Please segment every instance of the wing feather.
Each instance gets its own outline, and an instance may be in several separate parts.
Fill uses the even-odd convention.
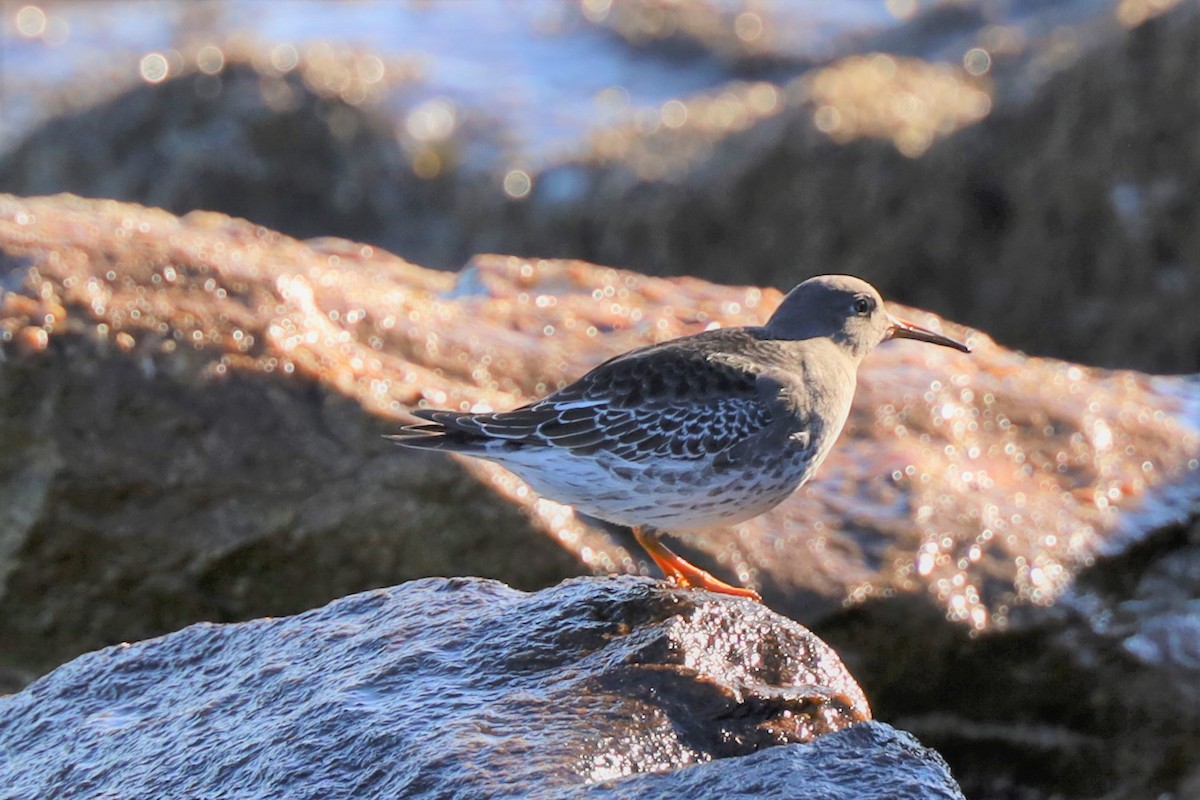
[[[448,411],[420,410],[413,413],[432,424],[407,428],[400,443],[409,443],[417,433],[442,437],[441,448],[477,451],[494,441],[506,447],[554,447],[585,455],[602,451],[632,462],[658,458],[699,459],[727,451],[777,421],[784,411],[771,392],[778,392],[779,384],[768,380],[765,390],[762,371],[750,360],[735,356],[736,348],[711,347],[714,341],[748,334],[729,329],[635,350],[602,364],[572,384],[540,400],[511,411],[480,414]]]

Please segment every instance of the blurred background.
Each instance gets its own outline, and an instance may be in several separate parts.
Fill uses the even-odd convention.
[[[1200,370],[1200,315],[1168,312],[1200,301],[1198,201],[1200,194],[1200,37],[1194,3],[1171,0],[497,0],[163,0],[159,2],[4,2],[0,65],[0,190],[27,195],[65,191],[137,201],[179,212],[202,208],[238,215],[299,237],[338,236],[379,245],[421,265],[454,270],[479,251],[581,259],[653,273],[786,288],[816,272],[852,272],[874,281],[889,296],[979,327],[1009,346],[1090,364],[1177,373]]]

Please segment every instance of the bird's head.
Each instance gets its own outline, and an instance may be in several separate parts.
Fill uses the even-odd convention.
[[[811,278],[797,285],[785,298],[764,327],[773,338],[798,340],[825,337],[841,345],[854,358],[860,360],[880,343],[890,338],[908,338],[953,348],[963,352],[971,352],[966,345],[916,325],[892,317],[883,306],[883,300],[875,288],[861,279],[844,275],[824,275]]]

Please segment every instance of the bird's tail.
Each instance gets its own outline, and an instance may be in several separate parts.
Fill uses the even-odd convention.
[[[383,437],[401,446],[417,449],[466,453],[483,452],[487,439],[461,424],[463,420],[472,417],[470,413],[428,409],[416,409],[411,411],[412,415],[428,422],[403,426],[399,432]]]

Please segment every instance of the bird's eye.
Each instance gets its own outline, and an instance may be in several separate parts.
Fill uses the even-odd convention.
[[[859,315],[869,315],[875,310],[875,303],[870,297],[861,296],[854,299],[852,307],[855,313]]]

